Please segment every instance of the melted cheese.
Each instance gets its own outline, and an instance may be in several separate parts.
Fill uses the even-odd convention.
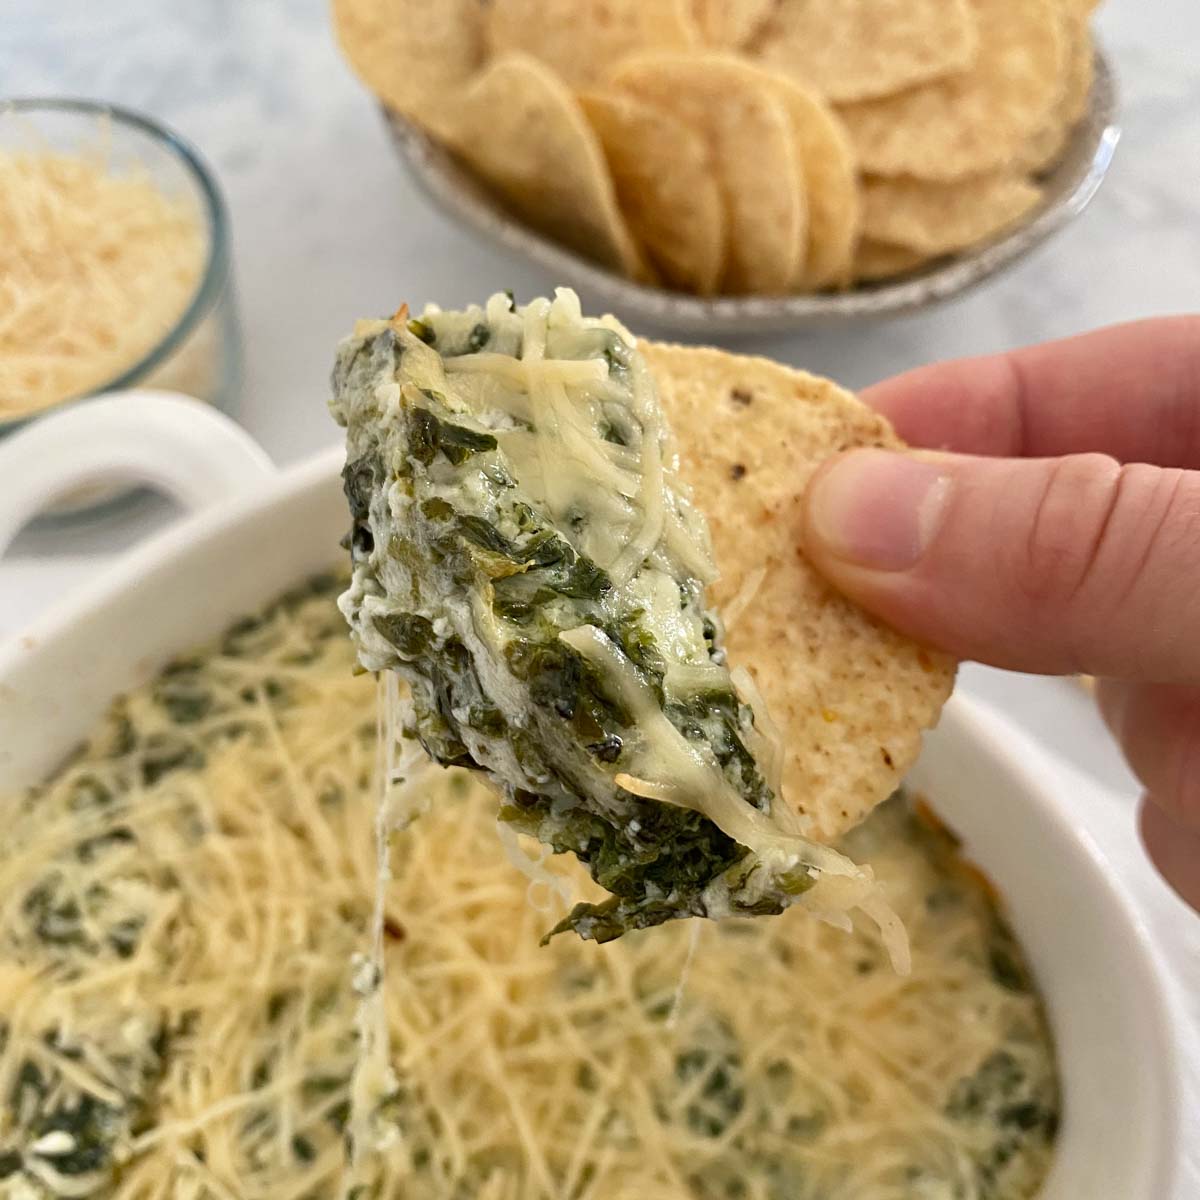
[[[664,715],[651,689],[602,631],[586,625],[559,635],[602,673],[613,695],[634,714],[639,736],[629,748],[630,769],[618,776],[618,784],[633,794],[699,811],[730,837],[753,852],[774,874],[802,867],[817,873],[817,886],[796,901],[817,913],[833,914],[845,924],[845,911],[859,906],[878,922],[894,966],[902,974],[910,970],[911,960],[904,929],[874,884],[873,873],[831,848],[804,837],[777,805],[770,816],[748,805],[742,796],[729,784],[707,745],[685,738]],[[705,894],[711,916],[723,915],[716,884]]]
[[[722,607],[722,616],[727,629],[732,629],[751,605],[767,576],[767,567],[760,566],[748,574],[744,582],[730,602]]]
[[[88,1096],[117,1107],[136,1089],[132,1062],[145,1059],[150,1079],[141,1120],[118,1139],[119,1172],[63,1174],[64,1135],[31,1130],[16,1142],[26,1167],[0,1180],[3,1197],[92,1194],[121,1199],[335,1200],[356,1182],[406,1200],[476,1197],[494,1200],[725,1200],[729,1196],[888,1200],[916,1197],[1023,1200],[1037,1189],[1051,1156],[1044,1138],[950,1115],[955,1089],[998,1053],[1053,1099],[1052,1055],[1035,995],[998,984],[990,971],[996,920],[977,883],[938,864],[894,805],[873,817],[854,849],[876,861],[889,899],[912,932],[913,974],[902,980],[889,970],[880,933],[861,921],[848,937],[791,911],[771,920],[666,925],[601,947],[566,937],[539,948],[538,937],[574,896],[599,892],[570,858],[545,861],[547,916],[528,905],[528,879],[497,850],[493,799],[470,775],[434,772],[417,787],[388,791],[392,817],[427,809],[391,846],[385,871],[376,866],[375,687],[350,673],[351,653],[328,595],[271,617],[236,658],[225,652],[204,660],[197,681],[217,702],[182,726],[163,710],[162,683],[132,695],[125,708],[135,739],[125,752],[105,733],[34,797],[0,800],[6,835],[0,854],[0,1095],[8,1098],[30,1062],[55,1083],[55,1105]],[[380,1001],[391,1099],[379,1116],[375,1151],[350,1168],[336,1118],[353,1096],[352,1070],[365,1051],[348,961],[375,946],[388,970]],[[53,877],[80,906],[89,937],[102,942],[116,915],[134,914],[144,923],[129,956],[35,936],[29,895]],[[989,1189],[979,1168],[1013,1135],[1000,1191]],[[166,752],[204,758],[150,780],[143,769]],[[21,1121],[6,1099],[0,1150],[9,1151]],[[119,913],[94,899],[97,887],[120,897]],[[390,781],[405,770],[402,752],[381,770]],[[385,881],[381,930],[374,892]]]
[[[597,435],[604,399],[622,398],[605,363],[587,340],[600,330],[611,332],[632,348],[636,340],[613,318],[584,319],[574,292],[558,288],[553,301],[534,300],[515,315],[509,312],[502,297],[490,300],[486,315],[494,329],[520,323],[520,357],[485,351],[447,357],[442,364],[447,375],[457,381],[477,375],[491,384],[478,394],[479,408],[472,414],[490,424],[500,412],[509,431],[502,439],[503,448],[512,458],[522,483],[562,526],[573,512],[587,516],[578,547],[608,572],[617,588],[625,585],[661,541],[688,571],[705,583],[717,577],[709,546],[688,518],[688,501],[677,478],[667,471],[667,439],[653,381],[645,364],[635,356],[630,371],[631,410],[639,429],[637,445],[628,447],[602,441]],[[614,497],[624,497],[631,504],[615,504]]]
[[[361,1173],[363,1161],[384,1149],[394,1139],[394,1127],[378,1124],[376,1117],[387,1096],[394,1092],[399,1082],[390,1064],[390,1050],[385,1002],[386,970],[384,947],[387,893],[391,882],[390,839],[394,824],[393,805],[396,786],[402,787],[396,749],[401,717],[398,681],[390,673],[378,677],[377,696],[374,829],[375,883],[368,952],[353,956],[351,984],[359,999],[356,1021],[359,1051],[351,1079],[348,1133],[352,1171]]]
[[[782,734],[770,715],[764,699],[751,674],[743,665],[731,669],[730,678],[740,698],[751,707],[754,714],[753,737],[756,743],[751,749],[761,766],[768,785],[776,796],[783,796],[782,778],[784,755]],[[790,804],[776,805],[774,814],[778,823],[788,832],[802,834],[807,832],[802,823],[805,819]]]
[[[0,151],[0,418],[18,416],[94,390],[131,368],[164,337],[182,314],[199,286],[204,254],[204,234],[194,206],[166,196],[147,175],[113,173],[100,153],[87,156]]]
[[[621,587],[627,584],[662,537],[665,523],[665,510],[668,496],[663,465],[663,426],[661,412],[653,391],[653,384],[644,361],[636,357],[630,369],[632,378],[633,412],[641,427],[640,465],[641,475],[638,497],[642,508],[642,519],[640,527],[609,568],[615,586]]]

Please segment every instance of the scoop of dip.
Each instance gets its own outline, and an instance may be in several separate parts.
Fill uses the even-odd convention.
[[[412,689],[411,735],[436,762],[486,771],[503,795],[499,820],[583,861],[611,898],[599,904],[579,903],[558,927],[601,941],[678,917],[776,914],[826,880],[842,907],[871,904],[871,878],[834,850],[808,841],[759,768],[764,746],[751,706],[735,689],[725,660],[720,619],[705,603],[705,587],[716,577],[704,521],[680,482],[653,379],[630,334],[613,318],[584,318],[572,291],[518,307],[504,294],[481,307],[361,323],[340,348],[334,373],[333,415],[348,430],[344,485],[351,513],[352,584],[340,599],[364,669],[397,672]]]

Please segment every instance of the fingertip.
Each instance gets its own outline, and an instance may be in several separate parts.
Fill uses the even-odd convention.
[[[837,563],[867,572],[893,572],[907,570],[918,561],[934,535],[947,498],[950,476],[940,462],[882,449],[861,449],[848,452],[823,465],[811,480],[805,496],[805,535],[809,554],[818,561]]]

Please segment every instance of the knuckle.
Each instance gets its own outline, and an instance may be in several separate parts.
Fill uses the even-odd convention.
[[[1122,468],[1114,459],[1102,454],[1078,454],[1051,461],[1034,501],[1035,509],[1017,572],[1026,601],[1036,609],[1071,607],[1089,584],[1097,569],[1105,534],[1120,496]]]
[[[1162,574],[1164,568],[1170,575],[1182,569],[1200,540],[1200,495],[1186,471],[1134,464],[1121,468],[1120,506],[1103,549],[1111,611],[1131,602],[1139,584],[1154,583],[1153,576]]]

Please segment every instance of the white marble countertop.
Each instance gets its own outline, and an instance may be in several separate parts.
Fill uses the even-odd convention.
[[[397,164],[374,106],[335,53],[324,0],[55,0],[54,4],[0,0],[0,86],[8,95],[75,95],[119,101],[162,118],[198,145],[220,177],[232,214],[237,282],[246,346],[244,391],[235,415],[282,465],[335,440],[324,406],[332,346],[357,316],[391,311],[401,299],[459,304],[508,286],[526,297],[557,283],[471,239],[428,207]],[[1186,310],[1200,305],[1200,9],[1195,0],[1110,0],[1098,24],[1119,76],[1125,134],[1109,178],[1085,216],[1026,262],[957,302],[920,314],[848,330],[763,338],[741,345],[859,387],[915,364],[1061,336],[1116,321]],[[1129,859],[1163,949],[1174,957],[1192,1023],[1200,1025],[1200,936],[1187,925],[1195,919],[1143,873],[1132,829],[1134,784],[1075,684],[966,668],[962,687],[1003,710],[1073,766],[1084,785],[1103,790],[1123,814],[1114,827],[1118,854]],[[24,535],[0,566],[0,634],[15,629],[40,605],[171,514],[152,506],[84,529]],[[1200,1195],[1199,1167],[1182,1199]]]

